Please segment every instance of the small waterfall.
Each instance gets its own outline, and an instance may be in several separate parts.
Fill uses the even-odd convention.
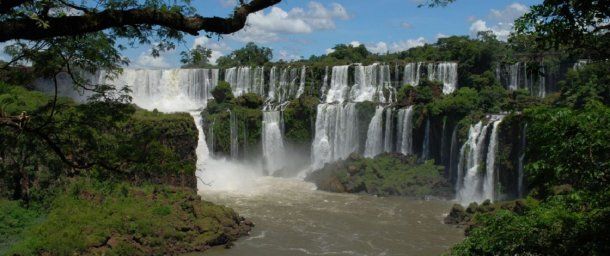
[[[520,63],[518,62],[509,66],[509,89],[514,91],[515,90],[519,89],[519,77]]]
[[[314,170],[321,168],[327,163],[346,158],[353,152],[358,152],[359,144],[357,126],[357,117],[356,108],[354,103],[346,103],[344,104],[320,104],[317,108],[317,114],[315,128],[315,137],[312,146],[312,166]]]
[[[383,152],[384,143],[383,136],[383,112],[384,108],[382,106],[378,106],[373,117],[370,122],[368,129],[364,156],[367,157],[372,158],[379,154]]]
[[[413,110],[413,106],[409,106],[408,108],[404,109],[400,109],[398,112],[398,130],[397,137],[398,139],[397,150],[400,150],[400,153],[407,155],[413,155],[412,144],[412,126],[413,128],[412,118],[414,113]]]
[[[354,75],[355,83],[352,87],[350,93],[350,97],[354,102],[373,101],[375,94],[377,90],[377,80],[379,69],[379,64],[376,63],[368,66],[358,65],[355,66],[355,71]]]
[[[280,121],[281,121],[280,115],[280,111],[267,111],[263,113],[262,135],[263,153],[263,161],[264,169],[268,171],[271,174],[278,170],[282,169],[284,167],[285,153],[284,142],[282,137]]]
[[[498,149],[498,128],[502,121],[504,116],[498,115],[493,115],[490,119],[490,123],[483,125],[481,121],[475,125],[470,127],[468,139],[461,148],[460,153],[460,158],[458,166],[458,178],[456,182],[457,196],[457,200],[466,205],[472,202],[481,202],[488,199],[495,200],[495,185],[498,175],[495,166],[495,161]],[[491,126],[491,134],[487,141],[487,134]]]
[[[538,97],[544,98],[546,95],[546,73],[545,66],[543,65],[541,65],[540,69],[539,80]]]
[[[419,63],[409,63],[405,65],[404,72],[404,85],[408,85],[415,86],[419,85]]]
[[[252,90],[249,92],[252,92],[260,96],[265,96],[265,92],[264,91],[265,87],[265,83],[264,74],[265,70],[264,67],[258,67],[254,69],[254,72],[252,82]]]
[[[449,94],[455,91],[457,86],[457,72],[458,64],[453,62],[441,62],[436,64],[430,63],[428,65],[428,80],[433,81],[437,81],[442,82],[443,86],[443,94]]]
[[[325,102],[326,95],[328,87],[328,83],[329,79],[328,74],[328,67],[329,66],[325,67],[325,71],[323,79],[322,84],[320,91],[320,100],[323,102]]]
[[[456,158],[458,153],[458,141],[457,137],[458,125],[456,124],[452,132],[451,139],[449,165],[449,170],[451,174],[451,178],[454,183],[458,180],[456,176],[457,176],[456,171],[457,173],[456,165],[455,167],[456,162]]]
[[[215,124],[216,120],[215,119],[211,121],[208,127],[208,133],[206,137],[208,140],[207,139],[207,144],[209,149],[210,155],[213,155],[214,153],[214,147],[215,143],[214,136],[214,130],[213,128]]]
[[[270,71],[268,89],[267,100],[270,101],[274,101],[276,98],[277,89],[278,85],[278,76],[277,69],[276,67],[272,67]]]
[[[279,102],[283,103],[287,101],[288,97],[289,87],[289,68],[283,68],[281,72],[279,83],[279,89],[278,87],[279,93]]]
[[[424,139],[422,145],[422,159],[424,160],[428,160],[430,157],[430,121],[428,117],[426,120]]]
[[[494,202],[496,193],[495,183],[497,179],[497,172],[495,166],[495,159],[497,154],[498,146],[498,127],[502,121],[503,117],[499,117],[499,120],[493,122],[493,126],[488,148],[487,150],[486,167],[485,179],[483,187],[483,194],[485,199],[490,199]]]
[[[384,142],[384,152],[388,153],[394,151],[394,122],[394,118],[393,114],[394,110],[393,108],[387,108],[386,110],[385,121]]]
[[[343,66],[334,66],[332,69],[331,79],[330,86],[326,99],[327,103],[337,102],[342,103],[347,97],[347,93],[349,92],[348,77],[348,72],[349,68],[348,64]]]
[[[520,153],[518,161],[518,196],[523,198],[524,194],[524,165],[526,146],[526,142],[527,144],[526,138],[527,124],[525,124],[522,129],[521,136]]]
[[[299,87],[296,94],[296,98],[298,98],[303,94],[305,89],[306,75],[306,67],[304,66],[302,66],[301,70],[299,83]]]
[[[483,125],[481,121],[475,125],[470,127],[468,138],[460,151],[460,161],[458,165],[458,179],[456,189],[458,187],[457,200],[464,204],[467,204],[471,202],[478,202],[482,201],[482,196],[480,190],[481,180],[479,167],[480,168],[483,162],[481,160],[483,157],[484,143],[489,125]]]
[[[238,157],[239,150],[238,133],[238,127],[236,115],[235,116],[234,112],[229,111],[230,113],[230,143],[231,149],[230,147],[231,154],[231,158],[233,159],[237,159]]]

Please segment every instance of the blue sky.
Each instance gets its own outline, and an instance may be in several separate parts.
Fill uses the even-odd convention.
[[[176,50],[164,53],[158,59],[150,56],[150,45],[145,45],[125,50],[124,55],[131,59],[131,67],[154,68],[170,68],[179,66],[179,52],[192,48],[196,44],[201,44],[213,50],[213,60],[243,46],[249,41],[272,48],[275,59],[291,60],[325,53],[336,44],[345,43],[364,44],[370,51],[381,53],[405,50],[411,47],[434,42],[440,37],[452,35],[472,35],[481,30],[492,30],[503,40],[511,30],[514,19],[527,11],[529,6],[539,4],[543,0],[460,0],[444,8],[418,8],[417,4],[425,0],[337,0],[333,1],[283,0],[280,4],[249,16],[247,28],[232,35],[225,35],[222,39],[188,36],[185,43],[178,45]],[[208,0],[192,2],[202,16],[227,16],[232,10],[238,0]]]

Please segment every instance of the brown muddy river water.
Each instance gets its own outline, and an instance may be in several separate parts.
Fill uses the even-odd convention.
[[[244,237],[237,241],[231,249],[215,248],[202,255],[440,255],[454,244],[463,239],[463,230],[441,223],[453,202],[434,200],[417,200],[401,198],[382,198],[366,195],[342,194],[329,193],[315,190],[315,185],[300,180],[269,177],[255,177],[249,185],[222,189],[204,186],[200,193],[204,199],[231,207],[244,216],[254,221],[256,225],[249,237]]]

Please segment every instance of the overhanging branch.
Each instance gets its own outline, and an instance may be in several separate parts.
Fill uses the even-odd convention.
[[[38,40],[60,36],[72,36],[95,32],[117,27],[140,25],[155,25],[173,29],[193,35],[198,35],[200,31],[222,34],[228,34],[236,32],[244,27],[249,14],[254,13],[281,2],[281,0],[252,0],[251,2],[238,6],[230,17],[226,18],[218,17],[184,16],[181,12],[171,11],[166,11],[150,8],[122,10],[107,10],[96,13],[86,13],[80,16],[49,17],[44,20],[46,26],[41,26],[40,21],[22,17],[22,18],[9,19],[0,23],[0,42],[17,39]]]

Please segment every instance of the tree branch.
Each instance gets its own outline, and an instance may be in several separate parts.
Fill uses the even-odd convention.
[[[81,16],[47,17],[44,21],[46,26],[41,26],[39,21],[28,18],[9,19],[0,23],[0,42],[16,39],[38,40],[60,36],[71,36],[95,32],[117,27],[140,25],[156,25],[178,30],[193,35],[199,35],[199,31],[204,31],[221,34],[229,34],[244,28],[248,14],[254,13],[281,2],[281,0],[253,0],[236,8],[231,16],[227,18],[215,17],[202,17],[197,15],[188,17],[179,12],[171,11],[166,11],[150,8],[122,10],[107,10],[97,13],[86,13]]]

